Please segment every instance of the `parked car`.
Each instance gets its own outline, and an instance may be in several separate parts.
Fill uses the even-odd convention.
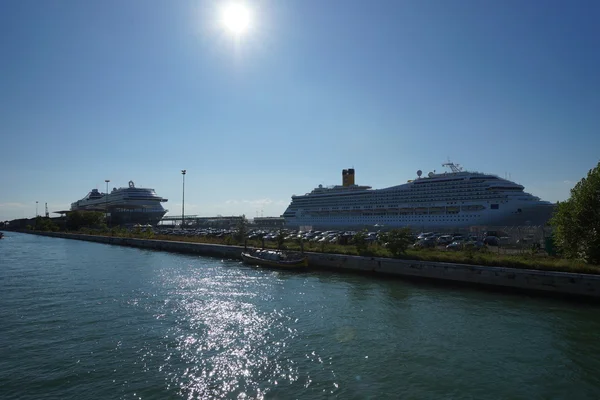
[[[454,241],[445,247],[448,250],[462,250],[463,248],[463,242],[461,241]]]
[[[444,236],[440,236],[437,240],[437,244],[440,245],[447,245],[453,242],[453,237],[449,235],[442,235]]]
[[[485,232],[484,233],[484,237],[487,237],[494,236],[498,238],[505,237],[509,237],[509,236],[506,232],[500,231],[487,231]]]
[[[417,249],[422,248],[432,248],[436,247],[437,241],[435,238],[425,238],[427,239],[422,239],[417,241],[413,246],[413,248]]]
[[[485,247],[485,245],[483,241],[475,240],[471,240],[466,242],[465,242],[463,246],[464,249],[472,249],[477,250],[481,249]]]
[[[491,246],[499,246],[500,242],[499,238],[495,236],[486,236],[484,240],[483,241],[484,244]]]

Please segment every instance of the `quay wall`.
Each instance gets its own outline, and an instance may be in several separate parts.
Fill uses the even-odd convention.
[[[308,253],[310,269],[323,269],[343,271],[365,272],[403,277],[434,279],[530,291],[542,292],[551,294],[600,299],[600,275],[570,273],[566,272],[546,271],[437,262],[368,257],[318,253]],[[240,259],[243,246],[239,246],[129,238],[48,232],[26,232],[45,236],[90,241],[109,244],[183,253],[222,257],[232,259]]]

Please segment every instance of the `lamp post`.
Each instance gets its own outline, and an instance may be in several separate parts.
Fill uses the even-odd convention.
[[[181,170],[183,182],[182,201],[182,229],[184,229],[184,210],[185,192],[185,180],[186,170]]]
[[[111,181],[107,179],[106,181],[105,179],[106,184],[105,203],[105,220],[106,218],[107,227],[109,226],[108,221],[108,183]]]
[[[36,201],[36,212],[35,215],[37,219],[38,213],[38,201]]]

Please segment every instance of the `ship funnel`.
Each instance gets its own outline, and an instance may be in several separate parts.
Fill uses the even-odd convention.
[[[350,186],[355,184],[355,171],[352,167],[352,169],[344,169],[342,172],[342,182],[344,187]]]

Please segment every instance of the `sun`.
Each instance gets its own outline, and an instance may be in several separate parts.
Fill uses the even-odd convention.
[[[240,3],[231,3],[225,6],[224,6],[221,12],[221,21],[225,29],[232,34],[237,36],[241,36],[249,30],[251,21],[251,14],[248,7]]]

